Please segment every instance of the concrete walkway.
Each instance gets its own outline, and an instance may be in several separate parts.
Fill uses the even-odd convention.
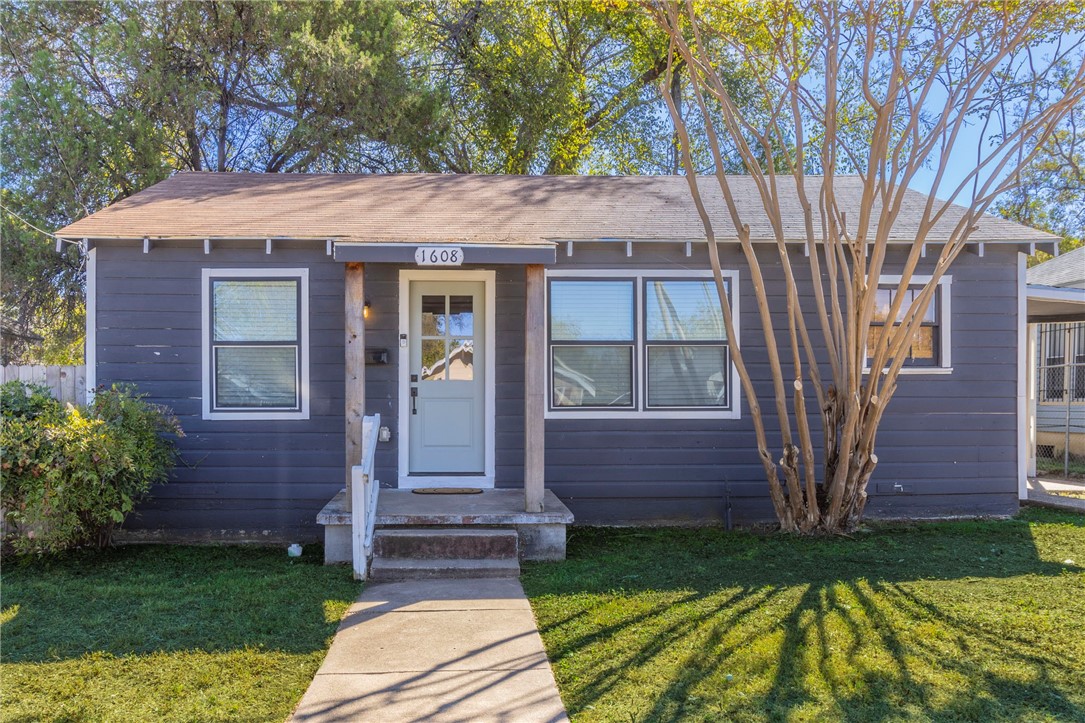
[[[1045,478],[1029,478],[1028,483],[1028,502],[1035,505],[1053,508],[1085,512],[1085,499],[1055,494],[1052,492],[1069,491],[1085,492],[1085,483]]]
[[[528,601],[517,579],[460,579],[368,584],[343,621],[325,660],[291,719],[298,722],[369,721],[384,723],[475,721],[546,723],[568,720],[557,690]]]

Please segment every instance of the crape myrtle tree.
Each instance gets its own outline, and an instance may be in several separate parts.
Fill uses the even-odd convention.
[[[714,164],[712,175],[699,178],[688,152],[683,154],[686,178],[703,225],[729,339],[738,338],[724,290],[716,242],[716,223],[728,226],[723,237],[736,237],[748,264],[771,372],[771,406],[779,425],[781,454],[774,456],[766,430],[766,416],[740,347],[733,348],[733,359],[747,399],[772,503],[783,531],[841,533],[854,529],[862,519],[869,481],[877,466],[876,441],[880,423],[898,387],[898,378],[938,284],[970,241],[978,220],[1014,184],[1020,170],[1029,168],[1085,94],[1082,42],[1085,17],[1056,2],[916,2],[865,0],[858,2],[705,3],[683,2],[646,1],[644,7],[668,36],[673,62],[685,64]],[[910,186],[922,171],[932,175],[934,191],[919,212],[914,240],[906,248],[898,286],[885,318],[895,319],[867,349],[877,305],[877,288]],[[755,184],[763,211],[774,229],[775,243],[756,250],[725,171],[736,159]],[[783,187],[795,187],[803,212],[806,258],[789,255],[780,200]],[[761,103],[743,108],[734,102],[719,73],[737,61],[757,81]],[[930,232],[940,221],[952,227],[922,284],[914,275]],[[862,196],[856,214],[838,193],[835,179],[842,174],[858,175]],[[761,267],[779,259],[787,294],[770,297]],[[711,218],[703,198],[709,184],[718,186],[726,205],[726,218]],[[670,107],[682,150],[689,147],[688,119]],[[812,303],[800,304],[798,288],[808,279],[813,286]],[[820,416],[822,464],[815,465],[814,435]]]

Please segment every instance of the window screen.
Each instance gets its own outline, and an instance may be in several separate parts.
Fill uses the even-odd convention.
[[[635,288],[632,280],[555,280],[550,285],[551,386],[553,407],[587,407],[628,408],[633,406],[634,302]]]
[[[645,372],[646,400],[648,408],[728,407],[727,381],[728,355],[725,326],[715,282],[710,280],[664,280],[648,279],[645,283],[645,341],[646,355]]]
[[[238,279],[216,278],[211,280],[211,346],[213,373],[213,406],[217,409],[299,409],[300,328],[299,321],[300,279]]]

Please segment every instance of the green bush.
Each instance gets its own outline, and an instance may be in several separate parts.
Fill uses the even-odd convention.
[[[4,512],[4,544],[19,553],[54,553],[78,545],[108,546],[113,531],[155,483],[165,483],[177,457],[171,437],[184,435],[169,409],[148,403],[132,387],[122,386],[98,390],[90,407],[62,406],[42,387],[11,381],[0,386],[0,409],[4,418],[0,436],[0,504]]]

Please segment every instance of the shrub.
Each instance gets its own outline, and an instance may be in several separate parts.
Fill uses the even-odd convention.
[[[113,531],[155,483],[165,483],[177,456],[171,437],[184,434],[168,409],[147,402],[132,387],[120,386],[99,390],[90,407],[62,406],[42,387],[11,381],[0,386],[0,405],[4,422],[0,434],[0,470],[3,476],[0,495],[6,526],[5,543],[18,552],[53,553],[78,545],[108,546]]]

